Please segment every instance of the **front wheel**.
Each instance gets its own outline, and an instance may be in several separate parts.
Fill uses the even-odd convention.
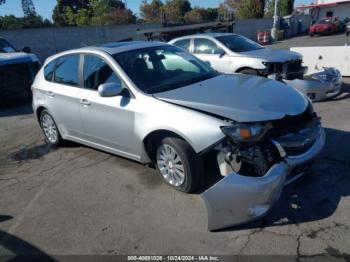
[[[256,70],[252,69],[244,69],[238,72],[240,73],[250,75],[259,75],[259,74]]]
[[[202,180],[202,163],[199,156],[194,151],[190,145],[185,141],[176,137],[165,137],[160,143],[157,149],[156,156],[156,163],[158,171],[165,182],[172,187],[182,192],[190,193],[200,187]]]
[[[61,140],[62,141],[59,131],[53,118],[48,112],[47,110],[43,110],[40,115],[40,124],[46,139],[47,143],[54,147],[60,144]]]

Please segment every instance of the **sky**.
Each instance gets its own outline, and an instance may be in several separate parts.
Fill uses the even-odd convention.
[[[33,0],[37,13],[45,18],[51,19],[53,9],[56,3],[56,0]],[[21,0],[7,0],[6,3],[0,6],[0,15],[5,15],[12,14],[16,16],[23,16],[21,5]],[[217,7],[224,0],[190,0],[192,7],[196,6],[205,7]],[[142,0],[127,0],[127,5],[135,14],[139,14],[139,6]],[[309,4],[313,0],[295,0],[295,6],[299,6],[303,4]]]

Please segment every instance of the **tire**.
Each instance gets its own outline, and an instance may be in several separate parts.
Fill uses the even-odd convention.
[[[349,36],[350,32],[346,32],[346,36]]]
[[[165,137],[160,142],[157,148],[155,162],[159,174],[166,183],[177,190],[188,193],[192,193],[201,186],[202,182],[203,164],[200,158],[186,141],[176,137]]]
[[[53,118],[45,108],[41,113],[40,116],[40,125],[42,129],[45,136],[46,142],[53,147],[55,147],[59,145],[62,141],[62,139],[56,124]]]
[[[239,73],[250,75],[259,75],[259,74],[256,70],[252,69],[242,69],[244,70],[240,70]]]
[[[310,37],[314,37],[314,34],[310,34]]]

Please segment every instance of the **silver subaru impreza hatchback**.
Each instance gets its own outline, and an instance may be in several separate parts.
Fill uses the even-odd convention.
[[[147,164],[154,163],[165,182],[176,189],[186,192],[193,192],[201,185],[207,175],[203,167],[203,160],[207,155],[214,156],[223,179],[201,194],[207,208],[209,230],[215,230],[244,223],[261,217],[267,213],[278,199],[284,186],[304,174],[325,144],[325,134],[309,100],[291,87],[273,80],[240,74],[224,75],[218,73],[206,64],[182,49],[167,44],[154,42],[124,42],[67,51],[48,58],[33,83],[33,108],[47,141],[54,146],[65,140],[70,140]]]

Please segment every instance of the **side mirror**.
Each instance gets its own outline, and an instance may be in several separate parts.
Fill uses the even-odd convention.
[[[26,53],[32,53],[31,48],[27,46],[26,46],[24,47],[23,47],[22,51]]]
[[[219,48],[218,48],[214,50],[214,54],[220,55],[218,56],[221,58],[226,54],[224,50]]]
[[[101,84],[98,88],[98,92],[101,97],[112,97],[117,96],[121,94],[124,88],[122,87],[121,83],[115,82],[111,83]]]

